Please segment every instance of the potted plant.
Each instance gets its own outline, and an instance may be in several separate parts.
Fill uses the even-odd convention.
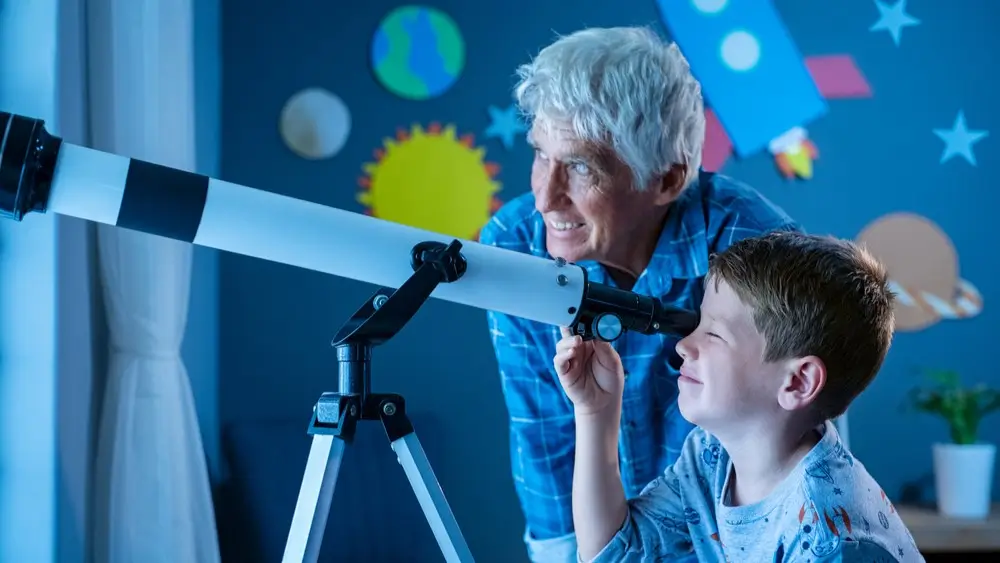
[[[984,519],[989,515],[997,445],[980,441],[978,437],[979,424],[985,415],[1000,409],[1000,391],[989,388],[984,384],[964,388],[957,373],[949,370],[929,370],[926,374],[934,385],[911,390],[910,401],[917,411],[942,416],[949,427],[951,442],[933,444],[933,467],[939,513],[948,517],[971,519]]]

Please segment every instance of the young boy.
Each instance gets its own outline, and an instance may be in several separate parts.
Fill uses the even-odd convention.
[[[923,561],[911,536],[879,485],[844,447],[832,422],[874,378],[889,348],[893,331],[893,297],[884,268],[860,247],[832,238],[782,232],[738,242],[713,259],[706,280],[699,327],[676,345],[681,359],[678,405],[683,416],[698,427],[689,434],[679,460],[645,488],[638,498],[626,501],[619,473],[618,444],[625,381],[619,355],[608,343],[571,337],[565,328],[553,363],[575,411],[576,443],[572,506],[580,561],[672,561],[695,555],[702,562],[842,562]]]

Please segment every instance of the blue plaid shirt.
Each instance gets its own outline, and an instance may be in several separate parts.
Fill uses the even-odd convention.
[[[514,483],[527,523],[525,538],[534,560],[553,560],[542,556],[544,540],[572,540],[572,561],[575,557],[571,500],[575,439],[573,407],[560,386],[552,364],[560,328],[489,311],[488,318],[510,421],[510,453]],[[631,291],[659,298],[665,304],[692,309],[700,306],[710,255],[725,249],[735,241],[778,229],[800,230],[798,224],[758,192],[725,176],[704,172],[673,205],[650,263]],[[676,337],[652,336],[629,332],[613,343],[626,369],[619,450],[620,470],[626,495],[632,498],[676,460],[692,425],[683,419],[676,406],[677,380]],[[506,203],[480,232],[481,243],[550,258],[546,250],[544,220],[536,210],[533,194],[529,192]],[[597,262],[579,262],[593,282],[615,285],[605,269]]]

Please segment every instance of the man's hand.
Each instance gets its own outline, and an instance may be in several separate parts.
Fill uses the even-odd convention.
[[[596,414],[618,404],[621,400],[624,384],[624,372],[620,356],[607,342],[597,340],[585,341],[579,336],[572,336],[566,327],[561,328],[562,338],[557,344],[553,363],[563,389],[574,405],[577,415]]]

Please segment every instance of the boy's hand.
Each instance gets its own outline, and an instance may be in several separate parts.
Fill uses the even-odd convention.
[[[616,404],[621,401],[624,383],[624,372],[620,357],[616,351],[606,342],[598,340],[583,341],[580,336],[571,336],[568,328],[564,327],[560,330],[563,338],[557,343],[554,366],[564,390],[574,405],[577,414],[592,414],[600,412]]]

